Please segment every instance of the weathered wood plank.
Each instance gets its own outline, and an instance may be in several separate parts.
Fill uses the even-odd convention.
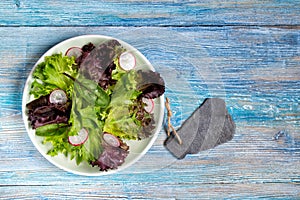
[[[300,61],[299,44],[299,30],[271,28],[224,27],[216,28],[167,28],[163,29],[157,28],[75,28],[71,30],[67,28],[2,28],[1,64],[0,68],[2,89],[0,93],[3,97],[0,102],[6,106],[1,108],[6,112],[13,112],[20,109],[22,87],[31,68],[38,59],[48,48],[61,41],[70,37],[82,34],[105,34],[125,40],[139,49],[165,77],[168,91],[173,99],[173,103],[179,106],[185,102],[188,110],[178,107],[174,107],[179,116],[187,117],[191,109],[197,107],[190,102],[201,103],[204,98],[211,96],[224,97],[228,103],[229,109],[236,114],[236,120],[243,120],[248,122],[267,121],[274,123],[283,121],[288,124],[299,124],[299,79],[300,75],[299,66]],[[17,40],[19,31],[24,33],[24,38]],[[186,95],[190,98],[185,99]]]
[[[64,198],[72,199],[76,197],[87,198],[151,198],[155,199],[194,198],[254,198],[299,197],[300,169],[300,126],[299,122],[300,110],[299,100],[300,94],[300,50],[300,29],[290,29],[253,27],[225,27],[149,28],[72,27],[1,27],[0,66],[0,175],[0,193],[3,198]],[[206,151],[179,161],[172,157],[162,145],[166,136],[163,130],[151,150],[138,163],[121,173],[102,177],[84,177],[71,174],[58,169],[45,160],[34,147],[26,133],[21,117],[21,100],[23,85],[30,70],[39,57],[51,46],[67,38],[83,34],[104,34],[119,38],[135,46],[149,59],[166,80],[167,86],[166,94],[171,100],[171,106],[174,112],[174,125],[179,126],[194,109],[207,97],[220,97],[225,99],[229,110],[237,124],[237,132],[233,140],[212,150]],[[273,137],[277,132],[285,128],[289,133],[275,141]],[[23,37],[17,40],[21,32]]]
[[[152,1],[144,0],[135,0],[119,1],[105,0],[99,1],[95,0],[89,1],[70,0],[62,2],[57,0],[50,1],[25,1],[21,0],[15,1],[0,1],[0,25],[5,26],[104,26],[187,26],[210,25],[269,25],[273,26],[284,25],[300,25],[300,18],[298,17],[300,13],[300,0],[294,0],[278,1],[270,0],[258,1],[244,0],[240,1],[232,0],[221,1],[217,0],[193,1],[173,0]]]
[[[25,159],[20,159],[20,153],[10,160],[10,170],[1,170],[1,190],[4,198],[16,197],[72,198],[76,196],[84,197],[127,198],[213,198],[221,197],[226,198],[242,198],[249,197],[256,198],[263,197],[267,198],[276,197],[296,197],[300,194],[298,189],[299,180],[299,151],[289,154],[284,150],[280,150],[280,142],[273,141],[270,137],[270,132],[276,131],[267,128],[253,131],[253,127],[238,129],[236,138],[231,142],[210,151],[204,152],[196,156],[191,156],[183,161],[175,161],[168,153],[161,149],[162,135],[150,152],[139,162],[131,168],[119,174],[102,177],[87,177],[75,176],[57,169],[38,155],[33,158],[28,155],[22,155]],[[162,187],[165,193],[160,192]],[[29,140],[27,145],[31,146]]]

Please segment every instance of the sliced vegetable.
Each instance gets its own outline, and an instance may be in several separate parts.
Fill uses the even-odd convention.
[[[73,47],[69,48],[66,52],[65,55],[69,57],[75,57],[75,59],[79,58],[82,54],[83,52],[81,48],[77,47]]]
[[[105,142],[114,147],[118,147],[120,146],[120,142],[118,138],[115,136],[109,133],[104,133],[103,136],[103,140],[104,138]]]
[[[66,94],[63,90],[59,89],[55,89],[57,90],[52,91],[49,97],[49,102],[55,104],[64,104],[66,103],[68,99]]]
[[[135,66],[136,65],[136,61],[135,57],[132,53],[128,52],[124,52],[120,55],[119,60],[119,64],[122,69],[126,71],[132,70]]]
[[[74,146],[78,146],[84,143],[85,143],[88,138],[88,131],[84,128],[82,128],[78,133],[78,135],[70,136],[68,138],[69,143]]]
[[[149,113],[153,113],[154,109],[154,103],[153,99],[149,99],[144,97],[142,99],[143,103],[147,104],[144,106],[145,111]]]

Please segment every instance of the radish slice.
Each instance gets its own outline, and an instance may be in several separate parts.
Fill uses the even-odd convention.
[[[128,71],[134,68],[136,64],[136,60],[134,55],[132,53],[128,52],[124,52],[120,55],[119,60],[119,64],[122,69],[126,71]]]
[[[76,59],[82,55],[82,49],[78,47],[73,47],[69,48],[66,52],[65,55],[69,57],[75,57],[75,59]]]
[[[146,104],[144,108],[146,112],[151,113],[153,113],[154,109],[154,103],[153,99],[144,98],[143,96],[142,101]]]
[[[78,133],[78,135],[70,136],[68,138],[69,143],[74,146],[78,146],[84,143],[85,143],[88,138],[88,131],[84,128],[82,128]]]
[[[49,98],[50,103],[57,104],[64,104],[66,103],[68,99],[65,92],[64,91],[60,89],[55,89],[57,90],[53,90],[50,95]]]
[[[115,136],[109,133],[104,133],[103,136],[103,140],[104,138],[105,142],[114,147],[118,147],[120,146],[120,142],[118,138]]]

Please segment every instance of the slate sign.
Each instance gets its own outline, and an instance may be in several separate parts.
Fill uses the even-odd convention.
[[[219,145],[229,141],[233,138],[235,131],[236,126],[226,108],[226,105],[224,100],[217,98],[209,98],[204,101],[182,125],[177,132],[181,138],[183,143],[179,144],[175,137],[171,136],[165,141],[165,145],[168,150],[178,159],[182,159],[188,154],[195,154],[201,151],[213,148]]]

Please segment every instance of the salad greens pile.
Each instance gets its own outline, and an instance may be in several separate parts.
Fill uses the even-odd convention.
[[[85,45],[81,48],[81,54],[77,57],[65,55],[61,53],[46,56],[44,62],[38,64],[33,73],[34,80],[31,85],[30,93],[35,99],[26,105],[28,115],[28,119],[37,136],[43,137],[43,144],[51,143],[52,147],[48,152],[48,155],[55,156],[61,153],[76,160],[77,165],[84,161],[88,163],[92,166],[98,166],[101,171],[105,171],[109,169],[115,169],[123,163],[129,152],[129,146],[122,140],[126,139],[139,140],[150,136],[153,132],[155,122],[153,114],[146,111],[142,98],[149,98],[153,99],[162,95],[165,89],[164,82],[159,73],[148,70],[148,71],[135,70],[125,71],[120,67],[119,58],[120,54],[127,50],[116,40],[109,40],[97,46],[91,43]],[[63,103],[51,102],[53,91],[63,93],[66,98]],[[103,134],[111,134],[117,141],[118,146],[112,144],[104,139]]]

